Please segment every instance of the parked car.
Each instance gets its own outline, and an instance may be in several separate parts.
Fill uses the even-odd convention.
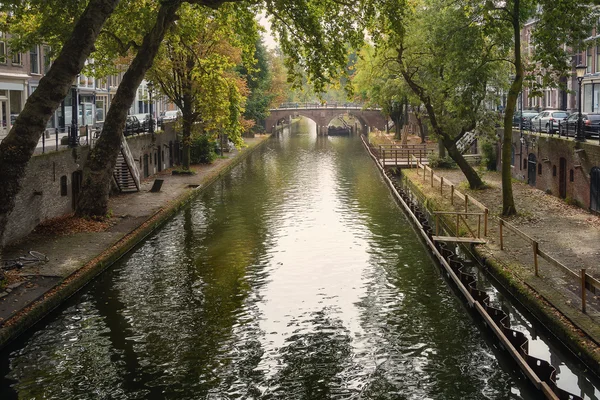
[[[126,123],[124,131],[124,135],[126,136],[138,133],[140,132],[141,123],[135,115],[128,115],[126,121]]]
[[[586,138],[597,139],[600,137],[600,114],[592,113],[582,113],[582,127]],[[577,131],[578,113],[573,113],[560,125],[560,135],[575,137]]]
[[[521,120],[522,129],[529,130],[531,129],[531,119],[539,114],[539,112],[535,110],[525,110],[521,111],[516,111],[513,116],[513,126],[520,127],[519,120]]]
[[[176,110],[165,111],[159,118],[158,121],[159,126],[163,126],[164,123],[176,120],[181,114],[180,111]]]
[[[558,131],[560,123],[564,122],[567,118],[569,114],[565,111],[559,110],[544,110],[536,116],[531,119],[532,130],[537,132],[541,132],[554,133]]]
[[[146,132],[150,131],[150,128],[154,123],[155,122],[151,114],[137,114],[133,115],[140,121],[140,129],[142,132]]]
[[[231,140],[227,139],[227,140],[224,144],[223,150],[224,152],[228,152],[232,151],[235,147],[235,146]],[[215,143],[215,151],[217,154],[221,154],[221,144],[219,140],[217,139]]]

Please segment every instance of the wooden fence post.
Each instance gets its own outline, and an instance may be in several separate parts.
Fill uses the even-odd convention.
[[[468,196],[469,195],[465,194],[465,213],[469,212],[468,211]]]
[[[431,170],[430,178],[431,180],[431,186],[433,189],[434,185],[434,172],[432,168]]]
[[[582,308],[582,312],[586,314],[586,269],[584,268],[582,269],[581,270],[581,292]]]
[[[537,241],[533,241],[532,245],[534,258],[534,272],[536,277],[540,276],[539,275],[538,264],[538,243]]]
[[[451,188],[451,195],[450,193],[451,199],[451,205],[453,205],[454,191],[454,186],[452,183]]]
[[[499,225],[500,243],[500,249],[503,250],[503,224],[504,222],[501,218],[499,221]]]
[[[489,210],[486,208],[484,211],[484,237],[487,237],[488,222],[488,218]]]
[[[444,178],[442,175],[441,180],[440,189],[440,193],[442,196],[443,198],[443,190]]]

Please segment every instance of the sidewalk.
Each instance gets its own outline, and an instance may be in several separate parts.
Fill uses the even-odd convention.
[[[41,227],[17,244],[4,249],[3,257],[7,259],[22,256],[32,249],[46,254],[50,261],[45,264],[7,272],[8,286],[0,292],[0,348],[17,335],[25,330],[92,279],[128,251],[204,188],[252,152],[254,148],[269,138],[268,134],[244,140],[247,147],[227,153],[210,165],[192,165],[193,175],[171,175],[170,169],[143,181],[139,192],[111,196],[109,207],[112,215],[107,223],[103,223],[71,218],[60,219]],[[164,180],[161,191],[156,193],[149,191],[156,177]]]

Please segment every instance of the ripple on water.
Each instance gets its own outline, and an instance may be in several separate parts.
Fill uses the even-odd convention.
[[[231,399],[444,399],[521,398],[512,376],[502,370],[462,306],[448,288],[356,140],[318,138],[304,134],[274,140],[216,184],[175,217],[114,269],[12,354],[9,378],[15,381],[15,389],[22,398],[128,398]]]

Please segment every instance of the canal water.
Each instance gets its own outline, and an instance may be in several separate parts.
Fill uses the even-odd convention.
[[[316,137],[314,125],[305,121],[275,137],[221,179],[130,254],[39,326],[1,354],[2,380],[0,398],[47,399],[427,399],[529,399],[538,398],[494,347],[494,342],[473,320],[460,299],[453,293],[403,213],[396,204],[357,137]]]

